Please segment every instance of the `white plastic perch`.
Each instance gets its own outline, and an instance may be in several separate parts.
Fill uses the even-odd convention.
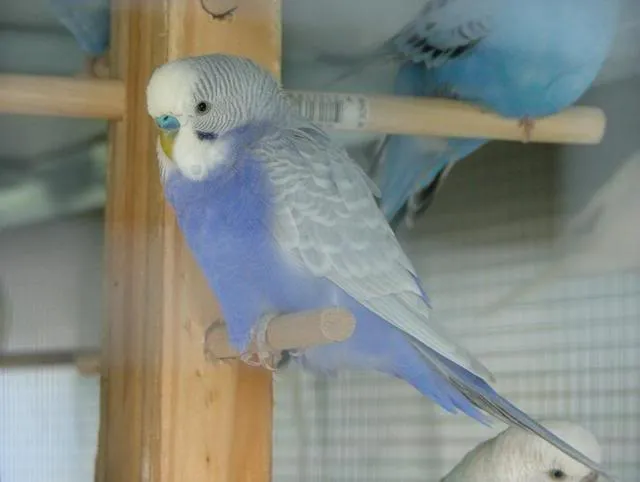
[[[375,95],[288,91],[288,95],[301,113],[327,128],[384,133],[451,137],[484,138],[501,140],[522,141],[526,138],[524,129],[515,119],[506,119],[472,105],[456,101],[440,99]],[[58,116],[118,120],[124,115],[126,103],[124,84],[118,80],[84,79],[1,74],[0,79],[0,113]],[[571,107],[555,115],[537,120],[528,141],[567,144],[598,144],[605,133],[606,118],[602,110],[594,107]]]

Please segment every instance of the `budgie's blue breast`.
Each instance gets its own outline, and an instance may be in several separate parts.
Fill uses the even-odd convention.
[[[246,150],[242,156],[234,161],[233,166],[223,167],[203,181],[190,181],[176,171],[171,172],[165,183],[165,195],[175,210],[178,222],[189,246],[217,297],[233,338],[235,329],[238,339],[248,336],[250,327],[265,313],[290,313],[338,305],[337,288],[324,280],[315,278],[288,259],[273,239],[273,208],[270,182],[264,165]]]
[[[417,357],[403,333],[369,311],[326,278],[315,277],[302,268],[293,264],[275,244],[272,231],[273,216],[269,178],[262,163],[247,152],[229,168],[223,168],[203,181],[190,181],[176,171],[170,173],[164,185],[166,198],[173,207],[179,224],[189,246],[217,297],[226,323],[231,343],[239,347],[248,341],[251,328],[263,314],[291,313],[337,306],[347,308],[359,321],[354,334],[347,341],[308,349],[298,360],[308,368],[325,373],[344,368],[373,368],[385,366],[393,373],[394,365],[389,359],[389,350],[394,350],[406,360]]]
[[[428,70],[426,82],[433,85],[450,85],[461,98],[477,103],[508,117],[538,117],[552,114],[574,103],[588,88],[595,78],[603,63],[612,41],[617,19],[616,1],[596,0],[541,0],[530,2],[504,0],[491,21],[491,31],[467,54]]]
[[[190,181],[176,171],[171,172],[165,184],[165,195],[174,208],[179,223],[188,243],[214,290],[220,296],[224,311],[225,305],[255,303],[265,310],[271,309],[275,304],[286,306],[287,302],[276,294],[287,292],[285,288],[269,293],[267,280],[281,276],[283,271],[293,271],[293,267],[285,265],[282,260],[277,258],[275,248],[268,224],[272,214],[268,181],[259,162],[248,156],[235,160],[234,167],[221,168],[202,181]],[[225,293],[252,292],[251,301],[230,299],[226,304]]]

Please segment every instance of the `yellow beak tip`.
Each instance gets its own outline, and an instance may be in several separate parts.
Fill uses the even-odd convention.
[[[172,161],[173,147],[176,133],[167,131],[161,130],[159,135],[161,148],[167,157]]]

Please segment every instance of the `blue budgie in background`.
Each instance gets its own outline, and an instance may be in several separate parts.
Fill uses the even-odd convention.
[[[268,361],[264,343],[267,324],[277,315],[335,307],[347,308],[357,320],[354,334],[346,341],[296,350],[292,358],[308,369],[327,374],[346,369],[375,370],[403,379],[449,412],[460,411],[484,423],[489,420],[485,412],[511,424],[535,433],[596,472],[603,472],[599,465],[548,431],[493,390],[487,381],[492,379],[487,369],[430,318],[428,300],[414,269],[374,199],[375,185],[358,165],[316,125],[299,115],[274,78],[265,70],[247,59],[222,54],[175,60],[156,69],[147,86],[147,109],[159,128],[158,157],[165,195],[175,212],[180,229],[219,302],[231,345],[243,354],[254,337],[259,347],[261,364]]]
[[[391,135],[386,136],[373,164],[381,195],[380,207],[395,231],[404,220],[408,226],[412,227],[416,217],[425,212],[432,201],[437,190],[455,162],[467,156],[488,141],[481,139],[467,139],[457,138],[441,139],[430,137],[419,137],[404,135]],[[429,71],[424,63],[408,62],[401,66],[396,78],[394,93],[398,95],[427,96],[434,97],[443,94],[442,89],[430,82]]]
[[[470,102],[506,117],[520,120],[528,137],[535,126],[534,119],[553,114],[575,103],[591,85],[608,55],[617,29],[619,0],[432,0],[396,35],[365,55],[347,59],[352,65],[338,80],[361,71],[365,66],[374,62],[394,60],[402,64],[397,75],[395,94],[451,98]],[[425,210],[438,186],[455,162],[464,158],[488,141],[480,139],[436,139],[393,135],[384,139],[384,148],[378,151],[376,177],[382,193],[380,207],[395,228],[404,218],[410,224]],[[329,63],[339,61],[334,57],[324,56]]]
[[[52,10],[57,18],[71,33],[80,47],[87,56],[85,67],[85,74],[91,76],[95,75],[102,76],[104,68],[99,64],[105,61],[105,55],[109,49],[110,37],[110,0],[49,0]]]

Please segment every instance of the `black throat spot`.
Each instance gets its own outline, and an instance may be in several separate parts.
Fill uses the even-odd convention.
[[[217,139],[218,135],[214,133],[212,133],[196,131],[196,134],[199,140],[203,141],[205,140],[212,141]]]

